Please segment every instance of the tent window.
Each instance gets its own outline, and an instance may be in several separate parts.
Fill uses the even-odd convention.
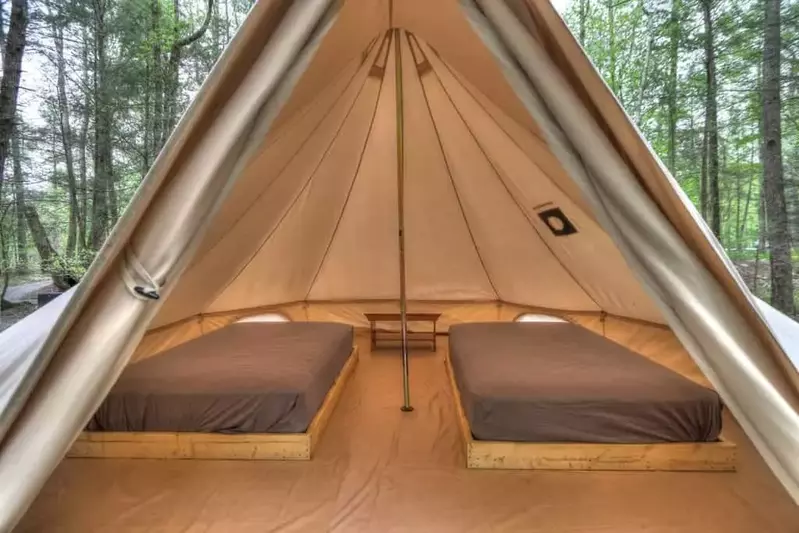
[[[285,315],[281,313],[267,313],[263,314],[248,316],[240,319],[235,322],[238,323],[265,323],[269,322],[273,323],[290,322],[290,319]]]
[[[515,322],[547,323],[566,323],[567,321],[559,317],[544,314],[524,313],[515,318]]]
[[[577,229],[561,210],[560,208],[552,208],[538,213],[539,217],[548,227],[555,236],[565,236],[577,233]]]

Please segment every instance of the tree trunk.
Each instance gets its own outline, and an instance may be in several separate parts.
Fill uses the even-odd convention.
[[[646,93],[649,83],[649,76],[651,68],[651,62],[652,54],[655,43],[656,33],[651,27],[653,18],[647,11],[645,7],[644,0],[640,0],[639,7],[642,13],[647,19],[645,30],[649,35],[641,73],[635,109],[635,122],[639,129],[642,128],[644,112],[644,102]]]
[[[581,46],[585,46],[586,36],[586,26],[590,5],[589,0],[579,0],[579,41]]]
[[[5,218],[11,205],[9,203],[0,213],[0,271],[2,279],[0,282],[0,311],[14,306],[6,301],[5,297],[9,283],[10,277],[10,261],[8,257],[8,248],[3,229]]]
[[[206,12],[202,24],[195,32],[184,38],[180,38],[180,14],[179,10],[180,6],[179,0],[174,0],[173,43],[169,56],[164,77],[164,118],[161,142],[161,147],[165,143],[177,122],[179,116],[178,97],[180,91],[179,78],[179,72],[183,49],[201,38],[209,28],[213,12],[214,0],[207,0]]]
[[[173,0],[172,43],[173,43],[164,66],[163,87],[164,92],[161,136],[159,146],[159,151],[166,142],[177,120],[178,93],[180,89],[179,82],[179,70],[182,52],[182,47],[180,43],[180,0]]]
[[[708,144],[708,127],[707,114],[706,116],[703,128],[703,133],[701,147],[700,191],[700,212],[704,220],[709,223],[709,214],[708,209],[709,205],[708,198]]]
[[[762,90],[763,110],[763,170],[771,270],[771,302],[773,306],[785,313],[792,316],[794,312],[791,248],[787,216],[782,162],[781,133],[780,57],[781,49],[781,9],[780,0],[765,0],[765,29],[763,59],[763,86]]]
[[[231,38],[230,30],[231,24],[230,25],[229,6],[229,0],[225,0],[225,23],[226,39],[226,43],[229,43]]]
[[[66,250],[66,257],[74,257],[77,249],[79,209],[78,201],[77,182],[74,165],[73,148],[73,136],[70,119],[70,112],[66,89],[66,68],[64,55],[63,18],[63,9],[59,4],[57,17],[51,12],[51,25],[53,41],[55,46],[57,67],[57,97],[61,138],[66,169],[69,202],[68,231]]]
[[[212,32],[213,48],[216,58],[220,55],[225,44],[221,42],[221,30],[220,32],[221,18],[219,8],[219,2],[216,2],[213,8],[212,25],[211,30]]]
[[[144,107],[142,124],[143,126],[142,161],[141,172],[142,180],[147,173],[152,163],[151,151],[153,127],[152,120],[152,101],[153,79],[154,66],[151,59],[145,63],[143,106]]]
[[[26,34],[28,22],[28,7],[27,0],[12,0],[8,31],[6,36],[5,47],[3,54],[3,75],[0,84],[0,198],[3,198],[3,186],[5,175],[5,167],[9,152],[10,143],[16,117],[16,111],[24,51],[26,43]]]
[[[151,7],[151,38],[153,43],[151,53],[151,84],[152,98],[149,130],[150,144],[147,148],[148,156],[148,170],[161,148],[163,143],[164,115],[164,82],[165,70],[163,64],[163,55],[161,45],[161,5],[160,0],[152,0]]]
[[[721,216],[719,186],[719,164],[718,141],[717,108],[717,91],[713,18],[712,12],[714,0],[703,0],[702,4],[705,32],[704,44],[705,52],[706,82],[705,129],[705,146],[707,194],[706,198],[707,204],[705,209],[712,233],[721,241]]]
[[[13,165],[14,181],[14,203],[16,218],[16,239],[17,261],[17,270],[22,272],[27,271],[28,266],[26,221],[24,212],[25,200],[25,189],[23,172],[22,172],[19,125],[17,125],[12,134],[11,144]]]
[[[108,232],[112,229],[119,217],[119,209],[114,172],[109,172],[109,179],[107,180],[108,192]],[[109,148],[109,162],[111,159],[111,153]]]
[[[761,177],[761,189],[758,210],[758,239],[755,257],[754,274],[752,293],[759,296],[758,289],[758,283],[760,259],[763,252],[767,248],[768,232],[768,223],[766,213],[766,197],[763,191],[763,182]]]
[[[109,201],[108,194],[109,184],[112,180],[111,123],[111,114],[108,81],[106,39],[106,0],[94,0],[95,68],[95,107],[94,111],[95,125],[94,176],[92,210],[92,232],[91,245],[95,251],[101,248],[105,240],[109,226]]]
[[[79,164],[80,194],[79,201],[80,215],[78,219],[78,231],[79,235],[78,242],[79,250],[82,254],[88,246],[88,179],[87,175],[88,165],[88,158],[87,154],[89,125],[91,116],[91,94],[89,90],[90,82],[89,57],[88,36],[84,28],[83,33],[82,60],[84,97],[79,136]]]
[[[606,0],[606,5],[608,14],[609,54],[609,83],[612,90],[617,97],[619,96],[619,87],[617,81],[617,61],[616,38],[615,11],[616,5],[616,0]]]
[[[679,44],[680,36],[680,20],[679,16],[680,4],[680,0],[672,0],[669,24],[669,67],[667,87],[666,91],[668,115],[668,146],[667,151],[668,167],[672,174],[676,177],[676,140],[677,118],[677,93]]]
[[[26,203],[25,210],[26,217],[34,244],[40,256],[41,271],[46,274],[50,275],[54,284],[61,290],[67,290],[78,282],[67,271],[62,259],[53,247],[41,222],[37,212],[33,205]]]
[[[742,249],[742,244],[744,239],[746,226],[749,216],[749,212],[753,191],[753,185],[755,181],[754,176],[751,176],[748,183],[744,206],[740,222],[737,228],[737,239],[739,243],[739,250]]]

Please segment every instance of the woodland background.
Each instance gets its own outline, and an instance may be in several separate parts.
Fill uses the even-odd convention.
[[[16,287],[36,281],[63,289],[78,281],[130,199],[185,108],[253,3],[249,0],[0,0],[0,269],[0,329],[34,309],[33,305],[10,298]],[[799,284],[799,0],[557,0],[557,7],[633,120],[701,212],[754,293],[790,316],[796,316]]]

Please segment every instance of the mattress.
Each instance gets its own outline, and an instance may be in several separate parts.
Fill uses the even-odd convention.
[[[722,403],[717,393],[696,383],[601,336],[570,323],[473,323],[452,326],[449,331],[450,358],[466,416],[475,440],[542,442],[646,443],[714,441],[718,439],[721,428]]]
[[[129,366],[123,373],[88,425],[90,431],[145,431],[251,433],[286,433],[305,432],[353,349],[353,329],[341,323],[236,323]]]

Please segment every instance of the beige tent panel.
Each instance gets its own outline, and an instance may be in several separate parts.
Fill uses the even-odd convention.
[[[406,262],[409,297],[417,300],[438,299],[449,300],[497,300],[498,296],[486,271],[484,260],[478,251],[457,194],[426,99],[418,73],[421,69],[410,52],[407,41],[403,38],[403,89],[405,128],[414,134],[405,137],[406,162],[405,199]]]
[[[284,106],[271,131],[280,130],[286,123],[294,121],[297,113],[301,113],[304,108],[313,104],[326,89],[330,83],[352,60],[363,61],[375,46],[379,45],[383,35],[389,26],[389,14],[384,0],[359,0],[355,2],[344,2],[337,16],[336,23],[325,37],[324,42],[292,92],[291,97]]]
[[[217,295],[243,268],[278,225],[321,163],[355,104],[368,76],[369,61],[361,65],[356,75],[348,81],[346,88],[334,101],[332,109],[323,110],[318,123],[311,122],[298,129],[296,135],[285,135],[286,142],[293,141],[291,145],[276,144],[273,150],[268,147],[249,164],[245,173],[244,184],[248,181],[246,176],[262,177],[263,188],[245,208],[228,231],[201,257],[185,273],[169,298],[155,323],[155,327],[173,322],[205,310]],[[376,49],[370,58],[376,56]]]
[[[507,114],[514,117],[530,131],[536,131],[537,127],[506,81],[494,58],[474,32],[460,10],[457,1],[443,0],[398,0],[394,2],[394,27],[402,28],[415,35],[428,44],[444,57],[450,65],[459,72]]]
[[[601,317],[596,315],[582,314],[570,314],[569,319],[574,322],[630,349],[684,376],[699,384],[712,389],[712,385],[693,360],[674,333],[667,327],[639,322],[612,316]]]
[[[447,69],[440,67],[436,58],[431,60],[436,67],[433,72],[460,113],[465,122],[513,198],[550,251],[600,308],[612,314],[635,317],[654,322],[663,322],[660,314],[640,286],[616,247],[604,231],[558,188],[552,181],[505,132],[503,128],[481,107]],[[540,211],[554,207],[560,207],[580,232],[567,238],[556,238],[536,213]]]
[[[292,120],[273,130],[263,141],[263,146],[234,187],[209,230],[191,265],[194,265],[222,239],[262,195],[267,194],[271,185],[294,159],[298,158],[298,153],[309,141],[312,134],[333,111],[345,97],[345,92],[359,82],[358,74],[362,72],[365,60],[358,56],[348,64],[324,90],[308,105],[297,113]]]
[[[437,79],[427,74],[422,80],[447,162],[466,217],[472,229],[476,246],[484,259],[486,269],[501,300],[561,309],[590,310],[598,309],[596,305],[551,253],[514,201],[498,176],[495,168],[480,147],[469,128]]]
[[[395,81],[393,52],[386,40],[385,51],[389,54],[382,70],[382,84],[370,136],[345,209],[341,217],[333,240],[312,287],[306,292],[307,299],[322,300],[381,298],[398,298],[399,258],[397,248],[398,227],[397,222],[396,127]]]
[[[212,332],[230,324],[236,320],[237,315],[213,315],[199,316],[159,329],[154,330],[146,334],[131,358],[131,363],[147,358],[184,343]]]
[[[340,217],[365,151],[381,88],[380,80],[368,77],[339,129],[335,133],[325,154],[284,218],[239,274],[209,307],[210,311],[242,308],[304,299],[323,260],[328,246],[334,236],[337,221]]]
[[[444,79],[454,78],[497,124],[501,128],[504,135],[512,139],[516,146],[526,154],[529,160],[535,164],[551,181],[558,188],[589,217],[594,218],[577,185],[568,177],[560,163],[540,135],[524,127],[516,118],[507,114],[462,76],[439,58],[435,50],[427,56],[433,64],[440,63],[442,68],[437,69],[437,74]],[[422,46],[426,50],[430,47]]]
[[[423,40],[404,32],[400,40],[405,68],[403,95],[406,112],[406,208],[408,298],[475,301],[496,299],[562,310],[599,310],[656,322],[663,321],[607,237],[571,199],[580,197],[534,132],[510,117],[482,91],[503,91],[466,82],[467,77],[443,62]],[[398,295],[396,169],[385,164],[396,159],[396,137],[393,38],[384,32],[366,40],[360,55],[356,53],[318,97],[304,101],[300,87],[258,156],[253,159],[202,243],[199,253],[153,325],[157,327],[197,314],[303,300],[397,299]],[[569,239],[554,239],[532,209],[548,201],[564,208],[581,231]],[[324,66],[317,57],[299,85],[307,84]],[[462,38],[485,50],[466,24]],[[380,100],[376,106],[365,86],[379,85]],[[350,131],[369,131],[364,149]],[[424,31],[432,31],[431,21],[416,21]],[[337,32],[327,36],[333,44],[344,38]],[[341,15],[343,25],[353,14],[346,10]],[[505,87],[501,75],[493,83]]]

